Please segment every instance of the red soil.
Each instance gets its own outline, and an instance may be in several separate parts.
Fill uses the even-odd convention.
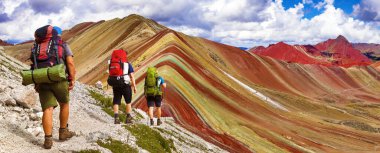
[[[366,66],[371,64],[371,61],[358,50],[353,47],[352,44],[347,41],[347,39],[342,36],[339,36],[335,39],[330,39],[324,42],[322,42],[314,46],[310,45],[296,45],[294,46],[286,44],[282,42],[268,46],[266,49],[261,46],[250,49],[250,53],[251,52],[258,55],[270,57],[288,62],[291,62],[305,64],[314,64],[328,66],[336,65],[345,67],[349,67],[357,65],[362,66]],[[329,58],[332,61],[328,61]]]

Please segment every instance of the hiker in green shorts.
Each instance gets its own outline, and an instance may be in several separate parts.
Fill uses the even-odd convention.
[[[59,140],[63,141],[72,137],[76,134],[68,130],[69,106],[69,91],[73,89],[75,81],[75,70],[73,58],[73,54],[69,47],[66,43],[62,41],[61,36],[62,32],[59,27],[54,27],[47,25],[36,30],[35,35],[35,43],[32,48],[32,52],[31,56],[32,62],[31,69],[36,70],[34,69],[47,68],[52,67],[56,65],[63,64],[66,66],[67,76],[67,80],[51,83],[45,83],[35,84],[35,90],[39,93],[40,101],[43,112],[42,123],[45,135],[44,148],[49,150],[53,144],[52,134],[53,122],[53,111],[55,107],[60,106],[60,113],[59,117],[60,121],[59,136]]]
[[[147,71],[147,75],[145,79],[144,91],[145,93],[148,109],[149,107],[148,113],[150,120],[150,125],[153,126],[154,124],[153,115],[154,105],[157,109],[157,125],[161,125],[162,123],[161,118],[160,120],[161,114],[161,103],[164,97],[163,95],[164,95],[163,89],[167,88],[166,87],[166,83],[164,81],[163,77],[159,76],[157,71],[155,67],[149,67]]]

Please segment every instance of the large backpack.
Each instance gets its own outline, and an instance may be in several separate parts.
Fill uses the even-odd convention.
[[[159,90],[159,86],[157,86],[157,83],[158,75],[157,71],[155,67],[149,67],[147,70],[147,74],[145,80],[144,91],[146,96],[153,96],[157,95]]]
[[[125,83],[124,76],[125,75],[127,75],[123,72],[124,70],[124,63],[127,63],[127,55],[125,51],[120,49],[121,50],[114,50],[111,56],[111,59],[109,65],[109,77],[107,81],[110,86],[121,86]]]
[[[60,64],[64,63],[63,48],[63,43],[62,39],[58,35],[58,33],[51,25],[47,25],[40,28],[35,31],[35,42],[31,50],[32,54],[31,53],[31,58],[33,63],[32,65],[32,69],[36,69],[50,67]]]

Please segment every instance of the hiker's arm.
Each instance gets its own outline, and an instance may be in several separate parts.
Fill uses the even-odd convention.
[[[163,83],[162,86],[165,90],[166,87],[166,83]]]
[[[164,96],[166,93],[165,94],[166,90],[165,91],[166,87],[166,83],[162,83],[164,84],[161,84],[163,91],[162,98],[163,100]]]
[[[74,61],[72,56],[67,56],[66,58],[66,62],[69,73],[69,79],[71,79],[69,85],[69,90],[73,89],[75,81],[75,76],[76,72],[74,64]]]
[[[135,94],[136,92],[136,86],[134,77],[134,73],[130,73],[130,77],[132,85],[132,87]]]

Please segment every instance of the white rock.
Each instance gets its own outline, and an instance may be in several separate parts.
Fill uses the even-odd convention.
[[[0,93],[0,104],[2,104],[14,106],[16,105],[16,101],[8,94],[4,92],[2,93]]]
[[[16,113],[20,113],[22,110],[22,108],[18,107],[13,107],[13,111],[18,112]]]
[[[25,109],[23,110],[27,113],[32,113],[33,111],[33,109]]]
[[[36,103],[36,95],[34,89],[28,88],[22,86],[18,86],[12,90],[12,95],[13,97],[19,105],[29,108],[32,108]]]
[[[4,106],[0,105],[0,115],[2,113],[6,113],[6,108],[5,110]]]
[[[42,118],[43,114],[43,112],[40,112],[36,113],[36,114],[38,118]]]
[[[3,83],[5,82],[0,82],[1,83],[0,86],[0,93],[5,91],[8,86]]]
[[[33,112],[38,113],[38,112],[42,112],[42,108],[41,107],[36,105],[33,109]]]
[[[35,129],[34,127],[31,133],[32,135],[37,136],[42,133],[43,133],[43,129],[40,127],[36,127]]]
[[[35,121],[39,120],[39,118],[36,114],[32,113],[29,115],[30,120]]]

